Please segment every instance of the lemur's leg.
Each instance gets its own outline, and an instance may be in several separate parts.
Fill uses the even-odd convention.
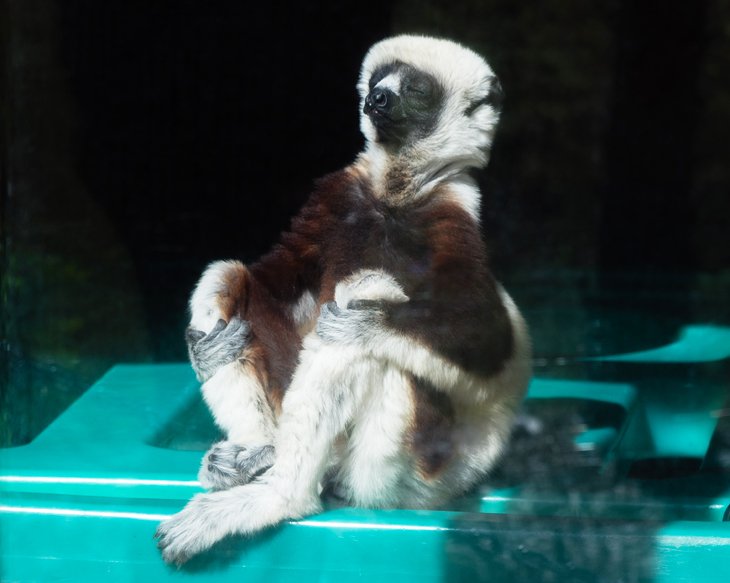
[[[242,263],[221,261],[212,264],[207,268],[193,293],[190,304],[191,320],[186,336],[191,363],[202,385],[203,396],[213,415],[216,423],[226,433],[227,439],[214,445],[204,456],[199,474],[200,483],[207,489],[218,490],[246,483],[272,464],[273,455],[274,416],[265,394],[261,376],[254,363],[246,357],[252,349],[249,323],[239,318],[237,314],[243,291],[241,283],[246,274]]]
[[[247,483],[273,463],[274,451],[273,445],[275,425],[274,415],[268,402],[256,370],[251,363],[236,361],[225,366],[202,386],[203,396],[211,411],[217,424],[225,432],[227,439],[216,444],[204,455],[198,477],[203,487],[212,490],[220,490]]]
[[[382,364],[366,355],[358,348],[324,344],[316,335],[309,335],[305,340],[298,368],[284,399],[275,440],[276,458],[270,470],[251,483],[222,491],[198,495],[179,513],[162,523],[156,535],[166,561],[180,563],[230,534],[250,534],[288,518],[298,518],[320,510],[319,485],[327,467],[333,443],[353,419],[375,384],[382,383],[384,370]]]
[[[369,487],[366,480],[398,456],[400,428],[410,413],[399,411],[390,419],[380,392],[387,385],[391,385],[405,396],[404,377],[383,361],[372,357],[368,351],[358,344],[326,342],[314,332],[305,337],[297,368],[284,398],[275,439],[275,462],[268,472],[246,485],[194,497],[182,511],[161,524],[156,535],[166,561],[181,563],[230,534],[250,534],[289,518],[298,518],[320,510],[319,485],[328,467],[335,441],[368,408],[367,403],[374,398],[379,402],[373,415],[364,414],[372,425],[365,431],[354,431],[362,441],[370,431],[379,431],[387,443],[372,444],[375,451],[368,452],[363,442],[355,456],[364,465],[354,484],[347,483],[348,495],[361,503],[384,504],[377,499],[399,479],[399,472],[385,472]],[[385,297],[391,301],[408,301],[392,278],[369,273],[339,285],[335,297],[343,306],[362,298],[369,300]],[[343,324],[351,335],[362,334],[362,318],[350,317]],[[376,420],[381,416],[394,425],[383,433]]]
[[[345,450],[332,485],[335,494],[350,504],[362,507],[390,507],[401,504],[402,492],[401,484],[412,469],[412,457],[409,451],[408,437],[413,428],[415,417],[413,390],[410,375],[388,364],[380,363],[381,371],[351,423]]]

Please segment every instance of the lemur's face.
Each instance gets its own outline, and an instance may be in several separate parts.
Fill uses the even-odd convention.
[[[493,71],[480,55],[454,42],[417,36],[400,36],[379,42],[369,50],[364,60],[358,84],[361,112],[360,126],[370,151],[384,150],[387,155],[401,155],[419,172],[430,174],[441,168],[480,168],[486,164],[499,117],[501,89]]]
[[[377,140],[385,145],[396,147],[418,140],[432,133],[436,127],[446,91],[433,76],[404,63],[396,61],[376,69],[368,82],[368,93],[364,100],[363,113],[369,116],[377,135]]]

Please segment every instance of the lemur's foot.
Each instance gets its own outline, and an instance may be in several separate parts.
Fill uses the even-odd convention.
[[[273,445],[250,446],[244,446],[228,441],[223,441],[214,445],[204,456],[198,477],[202,486],[209,490],[223,490],[246,484],[266,471],[274,462],[275,449]]]

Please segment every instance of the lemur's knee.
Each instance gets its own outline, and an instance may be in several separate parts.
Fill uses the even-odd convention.
[[[236,311],[238,304],[245,297],[245,284],[247,276],[247,269],[241,262],[232,260],[212,262],[206,269],[200,279],[191,297],[189,305],[191,315],[190,328],[209,334],[219,320],[229,321]]]

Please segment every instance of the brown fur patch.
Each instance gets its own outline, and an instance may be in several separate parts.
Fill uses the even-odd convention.
[[[257,378],[264,390],[269,403],[276,416],[280,413],[283,395],[289,383],[295,365],[299,339],[297,333],[291,334],[290,323],[286,317],[282,317],[281,311],[274,307],[271,300],[261,296],[262,292],[254,281],[246,266],[237,262],[224,273],[224,286],[217,297],[218,305],[225,319],[229,321],[234,314],[249,322],[252,328],[252,337],[241,358],[246,364],[246,369]],[[265,320],[267,325],[262,325]]]
[[[247,373],[254,376],[263,388],[268,403],[276,418],[281,414],[281,398],[283,395],[283,388],[272,386],[269,378],[267,361],[265,351],[260,342],[255,342],[245,350],[243,358],[245,369]]]
[[[432,385],[420,379],[412,378],[413,397],[415,405],[415,413],[411,432],[410,445],[415,456],[419,471],[425,479],[433,479],[445,468],[456,453],[453,433],[455,422],[455,414],[453,405],[448,395],[435,389]]]
[[[275,412],[280,411],[284,394],[289,385],[296,366],[299,352],[301,348],[301,340],[288,310],[268,294],[267,290],[253,283],[249,287],[246,309],[240,316],[250,322],[252,331],[251,346],[254,357],[251,362],[256,365],[268,399]]]
[[[509,318],[489,269],[487,255],[478,224],[444,187],[434,190],[427,199],[397,205],[375,196],[371,182],[352,167],[320,179],[312,196],[272,250],[252,266],[231,269],[228,293],[220,298],[223,314],[239,313],[252,327],[251,348],[256,348],[256,366],[260,366],[269,400],[277,410],[297,365],[301,342],[291,311],[304,292],[312,293],[321,303],[333,300],[335,284],[361,269],[382,269],[394,276],[411,300],[388,308],[387,322],[397,333],[412,337],[470,372],[487,377],[498,373],[512,354],[513,340]],[[422,425],[442,434],[453,415],[449,399],[422,387],[415,390],[421,396],[419,431]],[[441,465],[441,452],[423,436],[413,441],[419,449],[431,452],[424,455],[425,467],[430,473]]]
[[[241,306],[241,302],[245,302],[247,297],[246,289],[249,276],[247,268],[242,264],[237,262],[229,267],[224,274],[224,287],[217,296],[218,307],[226,321],[230,321],[234,314],[239,314],[246,310]]]
[[[512,325],[498,292],[497,283],[488,268],[488,255],[478,225],[460,204],[453,202],[450,195],[438,198],[438,191],[434,193],[434,203],[426,210],[427,236],[431,246],[432,304],[441,308],[448,316],[438,329],[432,330],[432,337],[443,354],[467,369],[487,377],[499,373],[513,353]]]

